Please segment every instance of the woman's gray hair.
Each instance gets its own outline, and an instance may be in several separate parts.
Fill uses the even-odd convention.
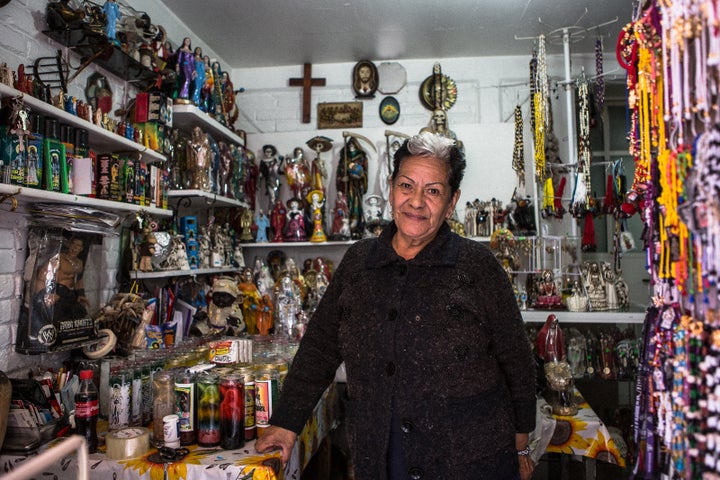
[[[405,158],[413,156],[424,157],[434,157],[448,165],[448,182],[451,188],[452,193],[457,191],[464,176],[464,171],[466,166],[466,162],[463,154],[458,147],[455,140],[430,132],[426,131],[407,139],[394,156],[392,180],[396,178],[400,165]]]
[[[450,155],[450,149],[456,145],[456,142],[452,139],[429,132],[423,132],[410,138],[408,142],[408,149],[411,154],[415,156],[433,156],[438,158],[447,160]]]

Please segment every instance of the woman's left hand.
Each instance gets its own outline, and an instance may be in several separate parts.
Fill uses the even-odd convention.
[[[520,480],[531,480],[535,465],[533,461],[528,454],[522,456],[518,456],[520,476]]]

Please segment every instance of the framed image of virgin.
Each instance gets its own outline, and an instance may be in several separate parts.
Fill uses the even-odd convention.
[[[317,106],[318,129],[347,128],[358,128],[362,127],[363,115],[363,102],[331,102],[329,103],[319,103]]]

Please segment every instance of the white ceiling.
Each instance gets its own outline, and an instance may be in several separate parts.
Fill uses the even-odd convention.
[[[331,63],[354,62],[364,59],[373,60],[521,55],[530,54],[534,48],[532,38],[544,33],[548,38],[547,54],[562,53],[562,29],[567,26],[572,42],[572,53],[591,53],[598,35],[602,36],[605,51],[613,51],[618,32],[632,17],[633,2],[628,0],[276,0],[161,0],[185,24],[233,68],[247,68],[315,63]],[[154,23],[163,24],[162,19],[153,18]]]

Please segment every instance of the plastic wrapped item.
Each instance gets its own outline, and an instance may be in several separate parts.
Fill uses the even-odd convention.
[[[80,347],[97,341],[97,328],[88,311],[90,305],[85,293],[83,275],[92,259],[88,257],[89,246],[99,240],[97,235],[86,233],[73,233],[60,229],[31,227],[28,233],[28,254],[23,275],[25,288],[17,332],[16,349],[17,353],[43,353]]]

